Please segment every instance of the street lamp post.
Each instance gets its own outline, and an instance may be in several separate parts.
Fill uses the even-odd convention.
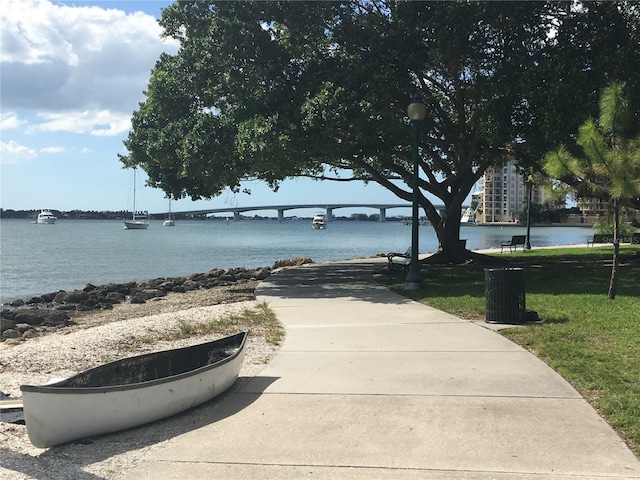
[[[527,205],[527,225],[526,244],[524,248],[528,250],[532,249],[530,241],[531,215],[532,195],[532,179],[530,175],[527,179],[528,196]]]
[[[422,284],[422,277],[418,259],[419,225],[419,217],[418,213],[419,203],[419,187],[418,182],[419,170],[419,151],[418,153],[420,124],[426,116],[426,106],[422,101],[419,93],[416,93],[408,107],[407,113],[412,125],[412,152],[413,166],[412,189],[412,222],[411,255],[409,269],[404,286],[405,290],[413,290],[421,288]]]

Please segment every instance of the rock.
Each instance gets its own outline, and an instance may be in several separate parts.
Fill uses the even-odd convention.
[[[107,292],[105,299],[113,303],[118,303],[123,301],[127,298],[126,297],[123,293],[117,291]]]
[[[153,288],[160,288],[160,284],[161,285],[166,282],[166,279],[164,278],[154,278],[156,279],[149,280],[147,283],[148,287]]]
[[[66,312],[57,310],[39,309],[26,309],[16,311],[15,319],[16,323],[24,323],[30,325],[38,325],[42,324],[57,325],[64,323],[70,318]]]
[[[25,304],[24,300],[20,299],[16,299],[9,302],[9,304],[10,306],[15,307],[21,306]]]
[[[28,339],[38,337],[39,335],[37,330],[32,328],[30,328],[22,334],[22,338],[24,339]]]
[[[299,266],[307,264],[314,263],[313,260],[307,257],[297,257],[293,259],[283,260],[279,260],[274,263],[273,268],[274,269],[278,268],[295,266]]]
[[[0,318],[0,333],[1,333],[7,330],[14,329],[16,328],[16,322],[12,320],[5,318]]]
[[[156,286],[155,288],[159,289],[165,292],[169,292],[173,291],[176,286],[177,286],[175,282],[173,281],[164,281]]]
[[[192,279],[187,279],[181,286],[185,291],[189,291],[196,290],[200,289],[200,284]]]
[[[89,292],[96,290],[97,288],[96,286],[90,283],[88,283],[83,289],[83,291],[88,293]]]
[[[52,311],[53,314],[46,316],[44,322],[42,322],[42,325],[49,326],[58,327],[67,325],[70,318],[65,312],[56,311]]]
[[[53,302],[57,304],[62,304],[67,303],[66,300],[67,295],[65,291],[59,291],[61,292],[57,293],[55,297],[53,298]]]
[[[67,303],[72,303],[76,304],[85,301],[89,298],[89,294],[82,290],[76,290],[69,292],[61,292],[56,295],[53,301],[58,304]]]
[[[225,273],[226,272],[222,269],[217,268],[210,270],[207,274],[208,277],[218,277]]]
[[[40,325],[44,320],[45,316],[48,312],[46,310],[34,309],[26,309],[24,310],[20,310],[16,312],[15,317],[16,323],[24,323],[30,325]]]
[[[29,330],[31,330],[34,328],[30,325],[21,323],[16,325],[15,328],[17,330],[22,334]]]
[[[6,329],[2,334],[2,340],[12,339],[21,338],[22,336],[20,332],[14,329]]]
[[[89,309],[96,308],[99,302],[97,298],[93,297],[88,297],[88,298],[79,302],[77,302],[79,306],[87,307]]]
[[[56,295],[61,292],[65,291],[61,290],[57,292],[53,292],[42,295],[39,298],[42,300],[38,303],[45,303],[52,302]]]
[[[154,298],[166,296],[167,292],[157,289],[146,289],[142,290],[142,289],[136,292],[136,296],[141,296],[147,300]]]
[[[252,278],[254,278],[257,280],[263,280],[267,278],[271,273],[271,272],[270,268],[266,267],[264,268],[255,269],[252,274]]]

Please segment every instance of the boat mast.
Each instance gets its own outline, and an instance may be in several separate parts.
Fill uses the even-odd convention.
[[[133,209],[132,220],[135,221],[136,219],[136,171],[136,167],[134,167],[133,184]]]

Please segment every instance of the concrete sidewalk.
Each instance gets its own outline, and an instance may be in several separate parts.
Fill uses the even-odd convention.
[[[286,337],[281,349],[260,374],[222,399],[205,425],[172,439],[127,475],[132,479],[293,479],[306,478],[341,479],[582,479],[640,479],[640,462],[616,434],[569,384],[534,356],[489,329],[405,299],[376,284],[371,276],[377,260],[364,260],[310,265],[274,274],[259,286],[258,298],[268,302],[286,328]]]

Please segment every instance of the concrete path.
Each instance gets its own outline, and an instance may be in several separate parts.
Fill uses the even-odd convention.
[[[499,480],[640,479],[640,462],[607,424],[569,384],[537,358],[487,328],[413,302],[377,285],[372,278],[375,259],[312,265],[276,273],[259,286],[258,298],[268,302],[286,328],[286,338],[280,350],[262,372],[221,400],[203,425],[171,440],[126,476],[132,479],[289,479],[310,478],[333,479],[495,479]]]

